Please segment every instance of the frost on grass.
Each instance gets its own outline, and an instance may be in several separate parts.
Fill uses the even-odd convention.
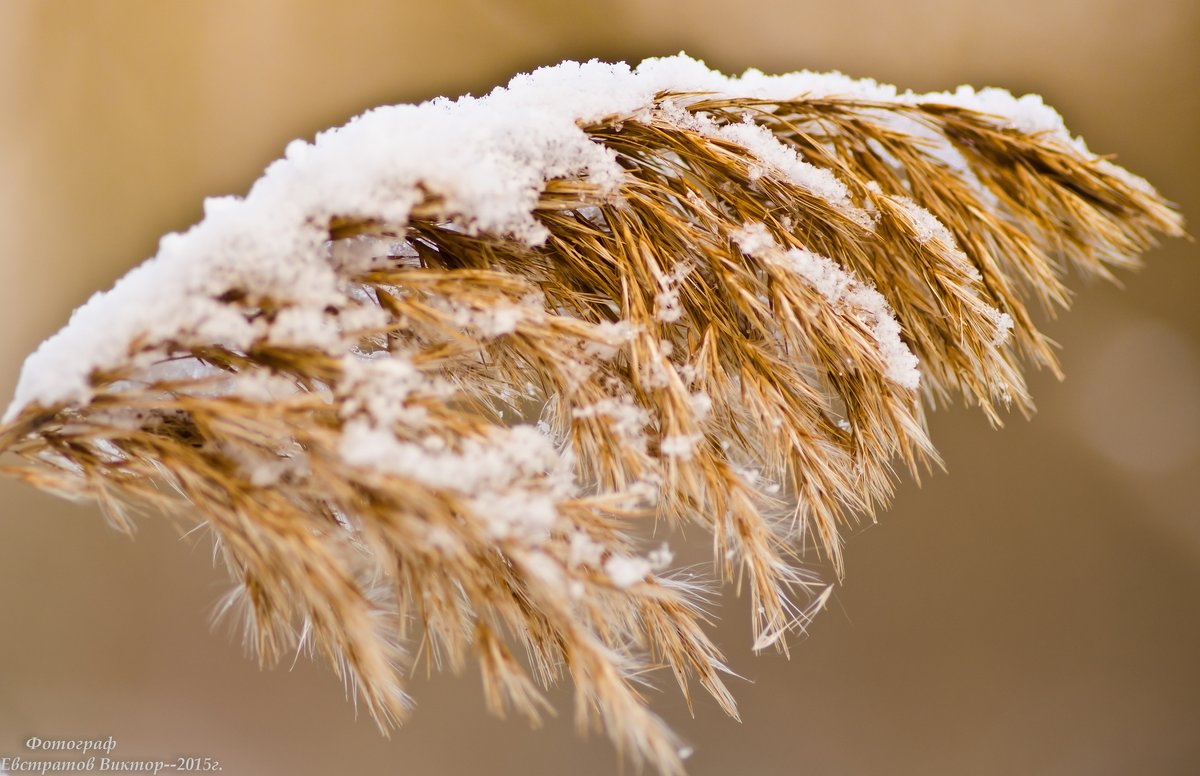
[[[208,199],[200,224],[162,239],[158,254],[87,303],[25,362],[0,442],[31,464],[15,474],[54,492],[95,498],[124,527],[128,504],[175,512],[208,525],[237,584],[229,607],[244,612],[251,645],[271,660],[303,647],[324,653],[383,725],[408,713],[409,641],[438,665],[460,670],[470,655],[479,662],[489,708],[538,720],[548,709],[542,690],[566,675],[575,685],[581,723],[601,725],[628,755],[674,773],[686,749],[647,707],[636,686],[654,666],[668,666],[686,695],[693,679],[734,715],[721,655],[704,633],[708,587],[674,571],[669,547],[645,550],[639,537],[693,523],[711,533],[717,574],[749,592],[754,645],[787,650],[786,633],[803,627],[831,593],[818,568],[840,577],[845,526],[888,501],[898,460],[912,470],[935,459],[919,403],[961,397],[998,421],[1005,406],[1031,411],[1020,362],[1057,368],[1051,344],[1038,330],[1026,304],[1066,305],[1065,265],[1105,277],[1182,224],[1149,184],[1090,151],[1039,98],[990,89],[918,94],[838,74],[722,75],[683,55],[639,64],[567,63],[520,76],[486,96],[379,108],[285,151],[245,196]]]

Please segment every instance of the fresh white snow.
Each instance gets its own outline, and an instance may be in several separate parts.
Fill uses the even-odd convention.
[[[742,251],[751,256],[784,268],[801,276],[817,291],[836,307],[845,309],[864,323],[872,333],[886,366],[886,376],[896,384],[909,389],[918,388],[920,378],[918,361],[900,337],[900,326],[891,307],[879,292],[830,259],[806,250],[794,248],[782,250],[764,224],[753,223],[745,225],[731,235]]]
[[[1045,135],[1087,154],[1082,142],[1069,136],[1059,115],[1034,94],[1018,98],[997,88],[921,94],[835,73],[800,72],[772,77],[751,69],[738,78],[722,75],[683,55],[645,61],[640,65],[568,62],[521,75],[486,96],[375,108],[310,142],[295,140],[245,196],[208,199],[203,221],[185,233],[164,236],[156,256],[127,274],[108,292],[97,294],[74,313],[69,323],[26,360],[7,419],[34,401],[45,406],[89,400],[92,370],[122,366],[146,367],[164,357],[166,341],[180,345],[216,343],[242,350],[257,341],[320,348],[336,355],[351,351],[353,330],[381,322],[383,314],[346,283],[337,269],[362,257],[352,252],[331,256],[326,225],[333,216],[375,219],[403,229],[415,203],[436,195],[463,230],[499,232],[536,245],[548,235],[531,213],[548,178],[580,176],[611,193],[623,175],[610,150],[588,138],[579,125],[614,115],[642,121],[671,114],[654,96],[664,90],[769,99],[839,96],[884,102],[952,104],[993,114],[999,124]],[[749,123],[697,128],[745,145],[762,164],[860,218],[864,218],[833,173],[811,166],[761,128]],[[249,319],[216,298],[232,289],[271,298],[284,308],[269,324],[263,317]],[[879,317],[880,340],[894,350],[894,379],[906,385],[915,382],[915,370],[891,338],[892,317]],[[793,254],[795,265],[819,278],[833,278],[839,270],[829,259]],[[500,311],[483,323],[494,336],[513,330],[521,311]],[[675,313],[673,285],[662,290],[660,319],[669,323]],[[965,164],[944,141],[930,150],[962,168]],[[940,240],[937,223],[920,218],[921,233]],[[931,134],[914,121],[898,118],[906,132]]]

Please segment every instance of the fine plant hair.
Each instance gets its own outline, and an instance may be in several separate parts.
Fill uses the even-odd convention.
[[[538,721],[551,710],[543,690],[569,677],[580,727],[600,726],[627,756],[671,774],[681,772],[681,742],[647,706],[639,689],[651,668],[669,667],[689,704],[696,684],[736,717],[723,657],[705,632],[712,589],[673,569],[670,551],[636,538],[693,524],[709,533],[717,576],[749,596],[754,647],[787,650],[787,633],[804,628],[831,590],[815,567],[841,578],[846,530],[887,504],[898,476],[939,464],[926,432],[925,407],[963,400],[998,425],[1007,412],[1032,413],[1023,365],[1058,370],[1053,344],[1036,326],[1035,315],[1067,306],[1066,272],[1108,278],[1164,236],[1182,235],[1182,218],[1145,182],[1086,149],[1039,100],[994,91],[915,95],[830,74],[725,78],[682,56],[629,67],[568,63],[527,76],[485,98],[382,109],[287,152],[244,199],[211,200],[202,225],[164,240],[159,256],[84,307],[28,361],[0,437],[0,448],[24,459],[4,472],[66,497],[96,500],[116,526],[129,531],[134,512],[166,513],[209,529],[236,585],[226,605],[245,619],[248,643],[269,664],[301,648],[325,655],[385,729],[410,712],[405,678],[418,654],[457,672],[476,659],[490,710]]]

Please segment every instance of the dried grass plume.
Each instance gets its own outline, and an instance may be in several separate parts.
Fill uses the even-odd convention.
[[[249,641],[267,662],[303,647],[325,654],[385,727],[409,713],[405,679],[415,652],[456,670],[477,659],[490,708],[537,720],[550,710],[541,691],[566,676],[574,684],[580,725],[599,724],[626,754],[668,773],[681,772],[680,743],[645,703],[637,687],[648,667],[669,666],[686,697],[695,682],[735,715],[722,657],[704,632],[707,590],[672,572],[671,552],[637,537],[692,523],[709,532],[718,573],[751,596],[755,646],[786,649],[786,633],[805,624],[829,592],[803,554],[815,552],[840,576],[845,528],[887,504],[899,467],[915,472],[938,461],[925,432],[923,405],[962,399],[998,422],[1009,408],[1031,412],[1022,364],[1058,370],[1053,348],[1028,307],[1065,307],[1067,267],[1103,277],[1134,264],[1159,235],[1182,235],[1180,216],[1145,182],[1088,150],[1039,99],[990,90],[918,95],[833,74],[724,77],[681,55],[637,66],[566,63],[521,77],[486,97],[382,108],[287,150],[245,197],[209,200],[203,223],[163,240],[159,254],[87,304],[28,360],[0,435],[0,448],[25,460],[3,470],[47,491],[96,500],[119,527],[134,510],[169,513],[208,526],[237,585],[228,604],[245,615]]]

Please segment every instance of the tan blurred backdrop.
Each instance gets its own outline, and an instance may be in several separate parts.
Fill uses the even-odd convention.
[[[442,2],[121,1],[5,2],[0,8],[0,390],[7,402],[23,355],[62,324],[72,308],[154,251],[160,235],[198,220],[203,196],[241,192],[287,144],[376,104],[485,91],[523,69],[568,58],[638,59],[685,50],[724,70],[840,69],[927,91],[969,82],[1043,93],[1097,151],[1112,151],[1200,221],[1200,4],[1192,0],[990,0],[986,2],[792,1]],[[1048,328],[1065,347],[1066,382],[1034,376],[1040,415],[993,433],[980,416],[959,409],[936,414],[933,431],[950,471],[901,490],[894,508],[850,540],[847,583],[787,660],[749,654],[749,623],[742,605],[726,601],[717,637],[747,681],[733,681],[745,722],[736,724],[702,701],[693,721],[668,686],[653,702],[697,748],[689,771],[703,774],[1200,774],[1200,277],[1195,246],[1181,241],[1155,252],[1123,292],[1099,284],[1082,290],[1075,310]],[[183,541],[165,521],[147,519],[133,542],[105,528],[97,512],[3,481],[0,494],[0,756],[22,754],[26,737],[115,736],[123,757],[213,756],[228,774],[610,774],[620,766],[605,740],[573,735],[568,695],[556,695],[561,715],[542,732],[485,715],[476,675],[413,679],[418,712],[390,741],[360,718],[324,664],[259,671],[226,629],[211,630],[208,617],[226,585],[203,542]]]

